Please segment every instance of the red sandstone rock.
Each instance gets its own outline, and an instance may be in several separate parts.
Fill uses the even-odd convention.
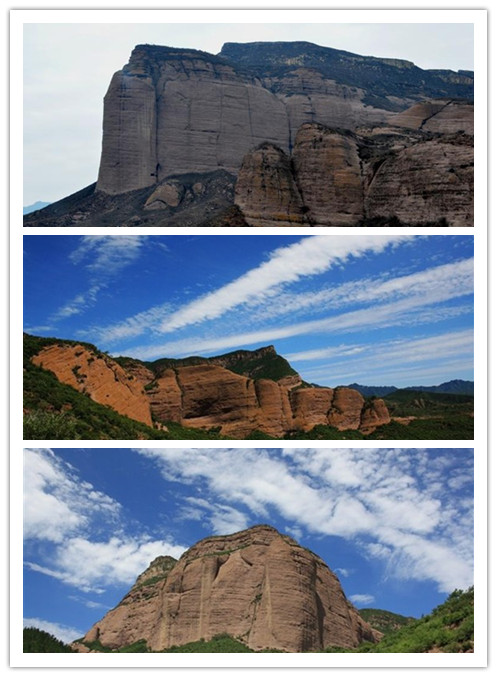
[[[132,375],[127,372],[115,361],[101,354],[97,354],[82,345],[55,344],[45,348],[32,358],[33,363],[54,373],[58,380],[71,386],[80,392],[87,394],[90,398],[99,403],[110,407],[119,413],[148,425],[152,425],[150,410],[147,398],[142,389],[142,384]]]
[[[337,578],[317,555],[299,546],[296,541],[268,526],[258,526],[235,534],[204,539],[188,550],[170,570],[165,569],[157,575],[158,566],[154,564],[140,577],[125,598],[87,633],[85,641],[99,640],[105,647],[118,648],[144,638],[150,648],[157,651],[203,638],[207,640],[220,633],[227,633],[238,638],[254,650],[273,648],[291,652],[319,650],[331,645],[350,648],[357,646],[363,641],[377,641],[380,634],[363,621],[353,606],[347,601]]]

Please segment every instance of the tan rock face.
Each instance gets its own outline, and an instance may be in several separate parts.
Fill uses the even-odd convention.
[[[262,146],[244,157],[239,173],[235,189],[235,204],[240,207],[248,224],[255,226],[274,225],[293,226],[309,224],[304,214],[304,205],[293,176],[289,157],[281,150],[268,144]]]
[[[367,190],[365,200],[366,211],[370,217],[395,215],[403,222],[410,224],[432,221],[445,218],[450,226],[473,226],[473,176],[473,148],[466,134],[449,140],[439,139],[421,142],[400,152],[384,162],[378,169]]]
[[[260,150],[250,153],[245,157],[235,189],[239,207],[252,226],[284,225],[279,219],[292,212],[302,214],[309,224],[317,226],[339,226],[356,225],[364,219],[396,219],[407,225],[442,223],[449,226],[473,226],[473,139],[469,133],[436,136],[419,132],[421,116],[437,111],[424,125],[442,129],[453,108],[423,104],[422,112],[414,111],[403,121],[416,132],[396,127],[361,129],[361,134],[329,129],[317,123],[303,125],[297,135],[291,159],[285,160],[285,190],[282,180],[274,180],[278,172],[271,158],[278,156],[279,167],[283,166],[283,153],[275,149],[272,155],[266,147],[263,160]],[[287,188],[293,184],[299,197],[294,199],[295,192]]]
[[[152,426],[152,421],[162,424],[172,421],[187,427],[202,429],[219,428],[223,435],[241,439],[258,430],[272,437],[281,437],[287,432],[298,430],[308,431],[318,424],[336,426],[339,430],[358,429],[370,431],[391,419],[382,400],[377,400],[374,406],[366,403],[360,392],[347,388],[302,388],[299,374],[288,375],[277,381],[266,379],[252,379],[213,363],[218,358],[191,366],[182,366],[164,369],[157,375],[141,363],[131,360],[122,367],[111,358],[93,353],[83,346],[55,345],[44,349],[32,359],[34,363],[53,372],[59,380],[86,394],[98,403],[108,405],[120,413]],[[218,359],[222,363],[229,363],[233,356]],[[240,359],[246,358],[250,351],[240,351]]]
[[[138,46],[133,51],[128,65],[114,76],[104,101],[104,129],[102,155],[97,188],[107,193],[116,194],[152,185],[170,175],[197,172],[209,172],[222,168],[232,172],[237,172],[246,151],[265,141],[288,148],[288,126],[285,106],[277,97],[254,80],[240,77],[231,66],[221,63],[212,56],[193,50],[176,50],[163,47]]]
[[[474,113],[473,106],[466,103],[454,101],[429,101],[418,103],[390,118],[389,123],[391,125],[440,133],[452,134],[460,131],[472,135],[474,131]]]
[[[378,636],[347,601],[337,578],[319,557],[298,545],[296,541],[267,526],[258,526],[232,535],[204,539],[185,553],[169,572],[157,575],[143,574],[125,598],[86,634],[85,641],[99,639],[104,646],[115,648],[126,645],[143,638],[154,651],[224,633],[238,637],[254,650],[272,648],[294,652],[322,649],[327,646],[355,647],[364,640],[377,641]]]
[[[33,363],[54,373],[58,380],[87,395],[96,402],[110,407],[119,413],[148,425],[152,425],[150,410],[147,398],[142,389],[142,383],[113,360],[104,356],[97,354],[80,345],[53,345],[43,349],[39,354],[33,357]]]
[[[357,143],[353,135],[335,132],[319,124],[304,124],[297,134],[292,157],[294,163],[297,183],[302,194],[304,204],[308,210],[308,218],[313,225],[354,225],[363,215],[363,195],[361,171]]]

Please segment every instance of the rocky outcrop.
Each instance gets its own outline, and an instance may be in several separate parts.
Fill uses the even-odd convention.
[[[35,364],[53,372],[60,381],[69,385],[100,403],[111,407],[119,413],[149,425],[175,422],[187,427],[206,430],[216,428],[224,435],[237,439],[245,438],[257,430],[271,437],[283,437],[286,433],[299,430],[308,431],[318,424],[333,426],[340,430],[359,430],[369,434],[375,427],[390,422],[388,411],[381,400],[375,401],[374,407],[356,390],[344,387],[334,389],[305,386],[300,377],[271,345],[256,351],[238,351],[214,358],[188,358],[184,360],[162,360],[150,367],[138,361],[125,359],[118,363],[107,356],[82,345],[66,344],[62,342],[42,349],[32,360]]]
[[[162,183],[168,177],[181,174],[206,173],[221,169],[236,174],[246,153],[263,143],[271,144],[288,153],[296,142],[298,130],[308,122],[317,122],[333,128],[352,129],[365,124],[374,125],[387,123],[401,110],[422,98],[424,92],[437,91],[441,94],[448,90],[472,92],[471,84],[428,74],[401,60],[370,59],[306,43],[254,43],[248,47],[229,43],[218,57],[198,50],[145,45],[135,46],[128,64],[114,75],[104,100],[103,146],[97,189],[109,194],[118,194]],[[432,111],[426,113],[417,128],[424,125],[431,131],[445,131],[446,123],[452,132],[457,120],[465,120],[464,130],[469,123],[469,108],[452,105],[449,113],[450,100],[437,104],[422,104],[446,109],[434,123]],[[165,203],[174,205],[179,199],[172,188],[161,190]],[[403,71],[402,78],[411,80],[411,96],[398,86],[399,70]],[[403,126],[412,126],[419,112],[395,122]],[[381,81],[379,72],[384,72],[386,80]],[[347,162],[340,166],[347,173]]]
[[[363,217],[363,193],[360,160],[358,150],[358,144],[355,136],[351,133],[329,129],[320,124],[304,124],[297,133],[292,158],[295,169],[296,181],[302,194],[302,198],[307,211],[310,223],[315,225],[334,226],[354,225]]]
[[[440,133],[451,134],[462,132],[472,135],[474,131],[474,115],[473,106],[465,102],[457,101],[427,101],[418,103],[389,119],[389,125]]]
[[[282,226],[288,226],[309,225],[304,209],[304,204],[293,175],[290,158],[280,149],[266,143],[245,156],[239,172],[235,190],[235,203],[241,210],[248,225],[255,226],[275,225]]]
[[[381,635],[362,620],[355,608],[348,602],[337,578],[323,560],[288,536],[281,534],[272,527],[262,525],[230,535],[206,538],[187,550],[174,565],[170,558],[158,558],[138,580],[123,600],[87,633],[82,642],[100,641],[103,646],[115,649],[145,638],[149,648],[156,651],[224,633],[237,637],[253,650],[271,648],[289,652],[320,650],[331,645],[349,648],[358,646],[363,641],[377,641]]]
[[[54,373],[58,380],[85,394],[96,402],[110,407],[119,413],[151,426],[152,422],[149,404],[141,383],[110,358],[100,353],[95,352],[82,345],[55,344],[45,348],[32,358],[34,364]]]
[[[346,130],[329,129],[318,123],[309,123],[302,126],[297,135],[291,159],[280,150],[267,148],[250,153],[245,157],[235,188],[235,201],[251,226],[280,225],[287,214],[315,226],[396,225],[428,225],[473,226],[473,137],[463,132],[450,135],[427,134],[419,130],[419,115],[413,112],[412,132],[398,127],[360,129],[356,134]]]
[[[444,138],[422,141],[388,158],[379,166],[366,190],[365,199],[365,210],[370,218],[396,216],[400,221],[408,224],[427,223],[443,218],[449,226],[472,226],[474,213],[473,203],[474,162],[472,145],[467,135],[457,135],[452,138]]]
[[[236,173],[246,151],[265,141],[288,147],[288,123],[284,104],[255,79],[243,77],[233,66],[212,55],[200,51],[145,45],[138,45],[132,52],[128,65],[114,75],[104,101],[103,147],[97,189],[114,195],[152,185],[171,175],[195,172],[210,172],[221,168]]]

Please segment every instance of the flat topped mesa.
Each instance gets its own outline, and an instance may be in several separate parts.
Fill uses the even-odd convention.
[[[187,550],[175,564],[160,558],[152,563],[150,576],[141,576],[123,600],[88,632],[83,642],[99,641],[104,647],[119,648],[144,639],[150,649],[157,651],[226,633],[238,638],[255,651],[269,648],[292,652],[321,650],[327,646],[355,647],[364,641],[377,641],[380,635],[363,621],[354,607],[346,599],[337,577],[317,555],[302,547],[292,538],[267,525],[258,525],[249,529],[225,536],[208,537]]]

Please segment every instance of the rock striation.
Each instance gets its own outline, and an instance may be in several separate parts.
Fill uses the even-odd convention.
[[[282,151],[265,147],[263,162],[260,149],[248,153],[243,162],[235,188],[235,201],[250,225],[279,225],[282,215],[292,215],[287,220],[317,226],[388,225],[427,225],[472,226],[474,213],[473,205],[474,171],[472,136],[461,131],[450,135],[436,135],[419,132],[418,114],[413,116],[412,131],[387,128],[361,129],[355,132],[328,128],[318,123],[306,123],[299,129],[291,157],[287,158]]]
[[[377,642],[381,635],[362,620],[355,608],[347,601],[338,579],[321,558],[301,546],[292,538],[267,525],[261,525],[227,536],[215,536],[204,539],[185,552],[177,562],[168,557],[158,557],[140,577],[121,602],[85,634],[83,642],[99,641],[105,647],[116,649],[145,638],[150,650],[158,651],[204,638],[208,640],[217,634],[226,633],[238,638],[253,650],[274,649],[289,652],[321,650],[331,645],[349,648],[355,647],[364,641]]]
[[[304,42],[225,44],[218,56],[197,50],[151,45],[136,45],[127,64],[113,76],[104,100],[102,151],[97,183],[24,218],[26,226],[293,226],[442,225],[472,225],[473,119],[473,78],[471,72],[424,71],[406,60],[365,57]],[[386,181],[371,183],[380,166]]]
[[[128,373],[115,361],[103,354],[81,345],[56,344],[48,346],[32,358],[34,364],[54,373],[58,380],[74,388],[99,403],[110,407],[119,413],[148,425],[152,425],[152,419],[149,405],[143,393],[143,386],[134,376]]]
[[[308,431],[318,424],[334,426],[339,430],[358,430],[366,434],[391,420],[383,400],[367,400],[357,391],[346,387],[332,388],[309,386],[271,346],[255,351],[240,351],[208,359],[196,357],[179,360],[161,360],[151,365],[125,358],[119,363],[107,356],[85,346],[60,342],[43,348],[32,360],[36,365],[51,371],[58,379],[101,404],[109,406],[119,413],[149,425],[175,422],[187,427],[206,430],[217,428],[222,434],[241,440],[257,430],[271,437],[283,437],[285,433],[299,430]]]

